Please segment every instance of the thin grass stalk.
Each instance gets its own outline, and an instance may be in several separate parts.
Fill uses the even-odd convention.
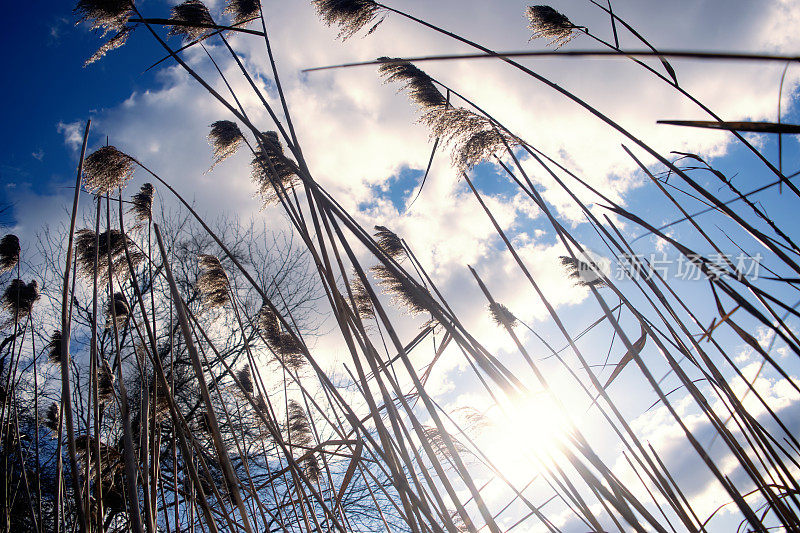
[[[138,494],[138,471],[135,461],[135,450],[133,442],[127,392],[122,372],[121,350],[118,329],[116,307],[113,303],[110,307],[112,318],[112,327],[115,356],[117,364],[117,380],[119,389],[121,412],[123,426],[124,460],[126,475],[126,487],[128,499],[128,512],[131,529],[135,532],[141,533],[143,529]],[[108,290],[109,298],[113,301],[114,291],[112,271],[113,260],[111,252],[111,228],[110,205],[110,190],[106,197],[107,251],[107,258],[109,267],[108,278]],[[126,237],[123,228],[122,233],[124,243]]]
[[[453,456],[458,471],[473,497],[490,531],[494,533],[499,533],[499,529],[483,499],[478,492],[470,474],[466,469],[450,437],[446,433],[441,420],[435,410],[432,401],[425,390],[407,356],[401,358],[414,385],[425,405],[435,425],[443,434],[446,447]],[[388,333],[399,353],[403,350],[402,344],[397,336],[376,296],[367,282],[366,278],[335,220],[331,219],[331,223],[350,260],[376,307],[376,311],[385,325]],[[425,438],[421,427],[402,396],[400,395],[401,402],[418,435],[422,442],[430,459],[437,471],[441,468]],[[467,526],[472,532],[471,521],[465,511],[459,513]],[[456,505],[461,506],[458,498],[450,495]],[[389,382],[396,386],[391,377],[387,375]],[[440,478],[445,477],[443,473],[439,472]],[[398,394],[403,394],[397,389]]]
[[[178,320],[180,324],[186,346],[191,358],[195,373],[197,377],[204,403],[206,404],[210,428],[220,462],[233,499],[242,519],[242,525],[247,533],[251,533],[251,528],[247,514],[239,489],[238,480],[232,466],[220,432],[213,406],[197,351],[194,345],[191,332],[182,303],[169,266],[169,262],[163,244],[158,225],[153,224],[165,271],[175,303]]]
[[[749,463],[749,459],[748,461],[746,457],[744,457],[744,464],[746,467]],[[595,290],[591,291],[595,294],[595,296],[599,298],[599,297],[596,291]],[[702,401],[701,403],[701,407],[703,405]],[[758,482],[758,481],[754,479],[756,482],[757,484]],[[621,297],[622,296],[618,294],[618,296],[619,296]],[[512,153],[512,157],[514,157]],[[580,202],[576,199],[576,201]],[[637,362],[638,363],[639,363],[638,359]],[[558,228],[559,227],[555,228],[558,229]],[[578,244],[576,243],[575,243],[576,245]],[[661,349],[664,350],[664,348]],[[768,496],[767,496],[768,498],[770,497]],[[712,416],[713,418],[713,413]],[[712,422],[713,424],[713,419]],[[612,316],[611,318],[613,318]],[[584,209],[585,211],[585,208]],[[590,216],[591,218],[591,215]]]
[[[68,449],[74,497],[79,530],[83,532],[87,531],[87,522],[84,510],[85,509],[81,493],[81,486],[78,475],[77,458],[73,420],[71,390],[70,383],[71,379],[69,343],[70,339],[70,326],[68,318],[67,307],[70,301],[69,294],[70,270],[72,259],[75,226],[83,169],[83,165],[91,120],[87,120],[83,138],[78,168],[73,201],[70,226],[67,242],[67,251],[65,261],[65,271],[62,289],[61,323],[62,339],[61,351],[62,355],[61,365],[62,397],[61,403],[66,424]],[[63,504],[60,495],[61,484],[57,482],[57,499],[59,507]],[[57,479],[62,479],[60,467],[57,472]],[[57,533],[60,526],[56,525]],[[57,518],[56,523],[61,523]]]
[[[382,441],[384,451],[388,452],[393,449],[389,435],[380,417],[359,358],[343,314],[346,309],[332,279],[333,269],[330,264],[324,245],[320,239],[321,254],[325,263],[325,268],[320,270],[323,278],[327,277],[330,288],[328,292],[334,310],[337,314],[337,319],[350,352],[353,356],[353,361],[364,389],[362,394],[367,402]],[[402,444],[401,426],[398,422],[396,413],[392,409],[393,405],[381,380],[377,382],[390,417],[390,421],[397,440],[397,448],[415,483],[418,484],[413,465],[406,449]],[[393,454],[388,456],[390,460],[389,465],[393,472],[393,476],[408,518],[410,527],[416,532],[417,525],[411,519],[414,515],[414,511],[406,497],[405,492],[410,492],[410,488],[399,466],[398,460]],[[315,226],[318,235],[322,235],[319,224],[312,197],[309,192],[309,207]],[[362,350],[369,364],[373,366],[372,370],[374,376],[376,368],[368,351],[364,349],[362,344]],[[332,244],[333,240],[326,219],[322,219]],[[334,246],[333,250],[343,273],[344,269],[339,258],[338,251]],[[444,525],[452,532],[453,525],[445,521]],[[421,511],[427,511],[427,507],[423,504]]]
[[[376,5],[409,19],[435,31],[455,39],[503,61],[525,73],[569,99],[629,139],[682,179],[719,208],[730,218],[745,229],[755,238],[784,261],[794,270],[800,273],[800,267],[776,246],[763,233],[751,226],[723,204],[686,174],[648,145],[636,137],[616,122],[574,94],[539,74],[509,58],[499,56],[493,51],[474,42],[403,12],[378,3]]]
[[[638,440],[622,416],[608,397],[586,362],[580,351],[575,345],[558,315],[526,268],[502,230],[465,173],[461,173],[468,184],[495,228],[495,231],[499,234],[519,266],[554,320],[559,329],[568,341],[577,357],[578,357],[596,389],[601,393],[620,421],[628,434],[636,444]],[[643,510],[635,499],[631,502],[640,512]],[[660,528],[657,523],[650,522],[653,526]],[[642,515],[647,516],[650,514],[645,511]],[[559,226],[556,222],[555,226],[558,231]],[[601,465],[593,461],[596,467]],[[555,221],[551,217],[551,223]],[[591,460],[592,456],[586,457]],[[545,209],[545,213],[550,213]]]
[[[92,278],[92,321],[91,326],[92,330],[90,343],[90,375],[89,383],[90,395],[87,410],[93,405],[94,410],[87,414],[87,439],[90,435],[88,419],[93,415],[95,429],[93,443],[95,450],[94,454],[96,473],[96,479],[98,528],[102,532],[102,523],[104,518],[102,495],[102,465],[100,435],[100,415],[98,385],[98,369],[99,355],[97,333],[98,296],[98,271],[100,243],[100,224],[101,202],[102,196],[98,195],[96,199],[97,204],[96,209],[94,252]],[[89,453],[89,443],[87,442],[86,478],[87,510],[91,527],[91,502],[90,491],[91,453]],[[109,259],[109,269],[107,274],[110,280],[113,263]]]
[[[733,437],[728,434],[724,426],[724,423],[719,423],[716,419],[712,412],[713,419],[712,422],[718,430],[718,435],[721,435],[728,440],[729,443],[733,441],[733,451],[736,452],[737,446]],[[740,462],[743,461],[743,465],[747,471],[748,470],[749,460],[746,455],[740,453]],[[687,333],[688,337],[696,346],[699,353],[704,357],[706,356],[695,340],[691,335]],[[740,414],[744,414],[746,418],[748,413],[740,406],[736,409]],[[712,372],[716,370],[713,364],[709,360],[705,360],[706,364],[712,369]],[[714,377],[714,382],[722,381],[723,385],[726,381],[720,376]],[[734,406],[736,405],[736,401],[735,397],[731,392],[727,392],[728,398],[733,397]],[[766,490],[766,485],[762,481],[759,486]],[[690,392],[692,392],[694,388],[693,384],[688,387]],[[772,452],[775,458],[782,464],[779,457]],[[688,379],[686,378],[681,378],[685,383]],[[746,432],[742,429],[746,438],[748,438]],[[682,323],[676,318],[677,323],[680,324]],[[619,235],[619,232],[615,227],[614,229]],[[727,388],[723,387],[723,391],[727,391]],[[664,351],[663,352],[664,348],[662,348],[662,353],[669,353]],[[758,485],[760,481],[756,480],[756,484]],[[722,348],[718,348],[721,352],[722,352]],[[700,406],[704,405],[701,401]],[[732,362],[729,363],[735,367]],[[679,369],[675,371],[680,373]]]
[[[781,182],[781,188],[784,183],[797,195],[800,196],[800,192],[786,177],[783,173],[781,168],[777,168],[757,149],[744,137],[738,131],[732,130],[732,132],[736,138],[765,164],[769,170],[777,176]],[[672,72],[674,83],[672,83],[663,76],[642,62],[637,62],[641,65],[663,80],[671,85],[684,96],[694,103],[718,122],[722,122],[721,118],[709,108],[678,85],[677,81],[674,77],[674,72]],[[631,26],[612,11],[610,5],[607,9],[595,1],[591,2],[611,15],[612,21],[617,21],[654,52],[663,58],[663,54],[661,54],[643,37]],[[609,47],[610,45],[595,37],[587,31],[586,33],[597,41]]]
[[[360,330],[362,336],[366,344],[362,344],[360,340],[361,348],[372,370],[372,375],[375,379],[380,389],[395,432],[398,436],[398,442],[402,443],[402,438],[397,431],[398,427],[405,430],[403,426],[395,421],[399,416],[378,371],[377,362],[377,353],[369,343],[368,338],[359,318],[356,313],[352,313],[348,319],[353,321]],[[423,445],[426,449],[426,453],[431,461],[439,476],[446,491],[455,505],[458,512],[467,527],[470,528],[471,522],[466,512],[454,492],[449,482],[441,469],[438,460],[430,447],[421,431],[421,427],[416,420],[414,415],[405,403],[402,392],[392,378],[387,373],[387,378],[404,407],[412,423],[418,429],[415,429]],[[322,219],[331,243],[332,250],[336,257],[338,266],[343,275],[346,271],[343,265],[336,245],[330,230],[329,223],[333,225],[348,254],[348,258],[353,265],[362,284],[367,283],[360,266],[342,236],[334,220],[323,213]],[[433,484],[429,480],[429,484],[435,497],[441,506],[444,505]],[[370,295],[370,299],[378,306],[381,305],[375,301],[375,295],[371,288],[365,288]],[[345,284],[348,289],[352,304],[354,304],[353,293],[345,276]],[[449,529],[455,526],[450,519],[444,521],[444,525]],[[422,474],[427,478],[427,473],[422,463],[418,460]],[[368,386],[363,376],[360,376],[365,388],[365,396],[368,392]],[[338,291],[334,291],[336,297],[338,302],[341,298]],[[405,451],[405,461],[410,464],[410,459]],[[397,353],[402,353],[403,348],[401,345]],[[383,319],[388,328],[389,326],[384,315]],[[354,356],[354,364],[359,360]],[[313,209],[312,217],[316,216]],[[413,467],[409,466],[413,474]],[[415,475],[412,479],[416,481]],[[328,272],[332,272],[329,267]],[[348,309],[345,305],[343,309]],[[412,451],[416,454],[412,446]],[[356,339],[360,339],[357,335]],[[448,516],[446,512],[444,516]]]
[[[156,338],[147,317],[146,306],[137,281],[136,273],[128,247],[127,239],[122,240],[132,285],[143,320],[150,346],[150,350],[146,350],[153,362],[156,374],[162,385],[173,422],[173,427],[178,437],[178,441],[193,485],[199,488],[201,484],[196,470],[191,460],[191,454],[182,425],[182,418],[171,393],[174,388],[174,372],[172,373],[173,379],[173,387],[169,386],[158,354]],[[207,500],[200,490],[199,495],[199,504],[206,519],[206,525],[212,533],[219,533],[217,525]],[[124,233],[121,197],[119,203],[119,209],[120,231]],[[176,511],[176,524],[179,524],[178,516]],[[174,479],[177,484],[177,474]]]

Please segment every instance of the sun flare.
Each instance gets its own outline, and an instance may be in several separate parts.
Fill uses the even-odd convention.
[[[560,407],[543,392],[510,404],[487,434],[487,444],[490,458],[501,473],[515,483],[525,483],[545,468],[559,461],[562,447],[569,434],[569,423]]]

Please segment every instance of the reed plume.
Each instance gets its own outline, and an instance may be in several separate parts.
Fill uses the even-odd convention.
[[[13,234],[6,234],[0,241],[0,272],[8,272],[18,265],[21,254],[20,242],[17,236]]]
[[[284,365],[293,370],[297,371],[305,365],[306,361],[303,355],[303,347],[299,340],[291,333],[282,331],[280,324],[276,315],[265,305],[260,309],[257,321],[257,325],[259,329],[263,334],[269,346]]]
[[[399,260],[405,253],[405,249],[399,236],[384,226],[378,225],[373,227],[376,231],[374,235],[376,239],[376,243],[382,251],[394,259]]]
[[[89,58],[85,61],[83,66],[85,67],[103,58],[107,53],[125,45],[135,26],[125,26],[115,34],[107,41]]]
[[[260,0],[228,0],[227,4],[223,12],[232,16],[233,20],[235,24],[241,24],[260,15],[261,9],[261,5]]]
[[[274,204],[278,199],[278,191],[281,187],[288,188],[294,185],[298,178],[298,169],[296,163],[285,156],[276,131],[263,132],[257,149],[251,162],[251,177],[258,187],[258,193],[265,205]]]
[[[426,426],[423,429],[423,434],[436,452],[436,453],[449,460],[453,460],[453,455],[447,445],[443,434],[438,428]],[[471,453],[461,442],[451,435],[448,435],[456,451],[460,456]]]
[[[78,23],[85,22],[89,23],[92,29],[102,29],[104,33],[122,30],[133,13],[132,7],[133,5],[133,0],[79,0],[74,10],[78,17]]]
[[[498,326],[515,327],[518,323],[518,318],[504,305],[498,302],[494,302],[489,304],[489,310],[493,320]]]
[[[89,192],[96,194],[107,194],[114,189],[123,187],[132,176],[134,169],[134,160],[113,146],[106,146],[97,150],[85,158],[83,165],[84,188]]]
[[[214,21],[204,3],[199,0],[186,0],[183,2],[173,7],[171,11],[170,21],[181,23],[172,25],[169,31],[169,35],[174,36],[180,36],[188,40],[196,40],[211,32],[213,29],[203,26],[214,25]]]
[[[62,359],[63,352],[62,343],[62,332],[59,330],[54,330],[51,335],[45,348],[47,352],[49,361],[54,364],[60,364]]]
[[[373,33],[383,19],[374,22],[383,9],[382,7],[372,0],[313,0],[313,4],[325,24],[329,26],[337,25],[340,29],[339,38],[345,40],[351,37],[368,24],[373,23],[372,27],[368,30],[367,34]]]
[[[236,123],[228,120],[220,120],[211,124],[211,130],[208,135],[208,140],[213,149],[213,154],[214,160],[209,171],[236,152],[244,140],[244,136]]]
[[[220,308],[227,304],[230,300],[229,288],[227,275],[218,258],[212,255],[203,254],[198,256],[198,261],[201,272],[197,281],[197,289],[201,292],[203,305],[207,308],[211,309]]]
[[[59,426],[59,404],[53,401],[47,409],[43,418],[43,422],[44,427],[51,431],[51,436],[55,438],[58,432]]]
[[[567,17],[549,6],[544,5],[528,6],[526,10],[526,15],[529,21],[529,27],[532,31],[531,40],[539,38],[551,39],[548,45],[554,45],[559,48],[570,41],[577,35],[575,31],[578,27],[571,23]]]
[[[5,290],[2,299],[2,307],[10,313],[13,321],[19,321],[27,317],[31,313],[33,305],[39,298],[38,283],[34,280],[27,284],[23,281],[19,279],[14,279]]]
[[[310,447],[314,442],[311,426],[304,408],[300,404],[294,400],[288,401],[288,410],[287,414],[288,424],[288,430],[291,444],[295,446]],[[319,478],[320,470],[315,454],[311,453],[303,462],[304,472],[308,478],[315,481]],[[302,454],[306,453],[306,449],[301,449],[299,453]]]
[[[254,390],[253,383],[251,375],[249,366],[244,365],[237,373],[237,380],[238,380],[242,390],[248,395],[252,394]]]
[[[356,274],[351,281],[351,287],[356,308],[356,311],[362,319],[375,318],[375,311],[373,303],[369,294],[358,276]]]
[[[452,162],[461,171],[467,170],[505,149],[507,143],[509,146],[519,144],[518,140],[506,132],[502,132],[496,128],[492,121],[485,117],[467,109],[458,107],[439,108],[429,109],[420,120],[431,128],[431,137],[439,137],[452,147]]]
[[[391,270],[383,265],[376,265],[371,268],[371,270],[386,293],[391,294],[393,302],[404,307],[410,315],[416,315],[428,312],[433,303],[431,296],[425,289],[405,278],[397,275]]]
[[[114,321],[114,316],[116,319],[117,327],[124,324],[130,314],[130,307],[126,300],[125,296],[121,293],[117,292],[113,296],[108,302],[106,306],[106,327],[110,328]]]
[[[379,74],[384,77],[386,83],[397,82],[403,84],[398,91],[405,91],[410,99],[420,107],[426,109],[434,107],[447,105],[447,100],[438,89],[431,78],[423,71],[408,61],[385,57],[378,58],[382,62],[379,68]]]
[[[506,143],[510,146],[520,144],[516,138],[504,131],[500,131],[490,119],[464,108],[450,106],[433,81],[426,73],[407,61],[400,61],[387,58],[379,58],[383,62],[378,71],[385,77],[387,82],[397,81],[404,84],[400,89],[406,91],[410,99],[422,109],[423,113],[420,119],[431,131],[431,138],[441,138],[452,147],[452,162],[460,170],[467,170],[505,149]]]
[[[88,279],[92,279],[94,274],[94,265],[96,251],[98,264],[98,276],[104,282],[108,282],[109,266],[112,275],[125,278],[129,275],[127,262],[125,256],[125,248],[126,242],[132,263],[136,266],[143,261],[144,256],[127,236],[116,230],[105,231],[99,235],[99,247],[96,246],[96,233],[89,229],[81,229],[76,232],[75,243],[76,258],[79,271]],[[109,265],[109,239],[110,237],[110,246],[111,264]]]
[[[150,183],[144,183],[141,187],[139,192],[132,196],[132,206],[129,211],[139,223],[144,223],[149,222],[152,218],[152,208],[154,189],[153,185]]]
[[[562,265],[569,274],[569,277],[576,280],[576,285],[589,287],[587,286],[601,287],[606,283],[599,273],[597,265],[593,262],[589,263],[567,256],[560,256],[559,259]]]
[[[115,379],[112,370],[106,361],[102,359],[102,363],[98,369],[98,378],[97,385],[99,401],[103,403],[107,402],[114,396],[114,383]]]

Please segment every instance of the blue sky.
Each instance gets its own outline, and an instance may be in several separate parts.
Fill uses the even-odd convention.
[[[302,143],[316,178],[367,226],[384,223],[406,238],[464,320],[488,346],[524,372],[509,342],[492,324],[465,265],[475,265],[498,299],[559,348],[564,342],[517,271],[465,185],[451,167],[447,149],[438,151],[428,182],[413,209],[405,211],[430,153],[430,137],[405,96],[380,81],[372,67],[302,75],[301,68],[377,57],[459,52],[465,49],[391,15],[371,37],[358,36],[344,43],[318,21],[308,2],[274,2],[268,8],[274,46]],[[249,179],[247,157],[241,153],[208,174],[211,157],[205,136],[211,121],[230,117],[172,63],[144,72],[163,52],[144,31],[136,31],[126,46],[85,69],[82,64],[102,42],[84,26],[76,26],[69,2],[49,5],[17,4],[8,7],[11,22],[3,36],[11,80],[0,87],[5,100],[0,167],[0,200],[15,207],[2,221],[31,243],[44,224],[60,224],[70,197],[78,155],[74,135],[91,116],[90,150],[108,142],[151,165],[208,214],[235,213],[242,217],[265,217],[276,231],[287,230],[286,221],[273,211],[261,212]],[[429,63],[424,68],[485,106],[507,125],[613,198],[658,226],[679,217],[618,146],[623,140],[570,103],[496,63],[479,61],[466,63]],[[655,125],[657,119],[706,119],[702,112],[626,61],[574,59],[527,62],[619,120],[664,153],[675,150],[701,153],[745,192],[774,180],[765,166],[725,134]],[[800,46],[796,31],[800,10],[794,2],[682,2],[676,3],[617,1],[614,8],[659,47],[796,53]],[[497,165],[481,164],[471,174],[546,290],[576,332],[593,321],[600,311],[566,278],[556,259],[563,251],[545,219],[503,176]],[[776,120],[781,65],[673,62],[681,84],[729,120]],[[541,49],[545,42],[529,42],[522,2],[494,3],[451,0],[424,4],[408,0],[392,4],[470,36],[499,50]],[[721,499],[691,459],[683,459],[684,444],[672,433],[662,411],[645,412],[653,396],[637,373],[629,369],[614,387],[626,415],[679,466],[706,510]],[[604,256],[607,251],[567,196],[530,159],[523,161],[544,197],[588,248]],[[464,376],[464,362],[449,353],[433,376],[431,386],[450,407],[484,402],[473,380]],[[232,38],[271,102],[275,103],[274,85],[266,75],[262,41]],[[756,196],[779,226],[793,228],[796,218],[796,199],[773,188]],[[554,6],[609,39],[608,20],[588,2],[559,2]],[[784,122],[800,123],[796,98],[800,67],[791,66],[783,93]],[[695,282],[674,282],[674,288],[709,321],[716,311]],[[221,66],[248,108],[268,128],[264,115],[228,58]],[[609,328],[602,327],[582,341],[598,364],[607,357]],[[757,359],[729,332],[719,335],[751,373]],[[346,357],[339,338],[321,338],[317,346],[335,365]],[[187,53],[187,60],[218,87],[222,84],[200,50]],[[788,174],[800,170],[796,137],[784,140],[784,168]],[[670,235],[706,251],[686,223],[670,228]],[[753,137],[753,141],[773,163],[778,150],[774,137]],[[712,213],[702,216],[717,237],[730,228],[723,216]],[[151,0],[139,4],[149,15],[166,16],[171,3]],[[700,174],[702,182],[724,199],[733,196],[709,175]],[[643,253],[662,253],[657,240],[643,237],[635,245]],[[734,230],[730,238],[752,253],[759,251],[750,238]],[[573,388],[558,366],[543,362],[557,384]],[[596,416],[583,418],[588,434],[604,435]],[[545,350],[531,335],[522,334],[531,352],[544,356]],[[779,380],[768,372],[764,388],[782,391]],[[219,43],[208,42],[214,57],[226,59]],[[591,43],[578,37],[567,48],[590,48]],[[622,223],[627,237],[637,237],[642,230]],[[658,352],[650,345],[644,353],[657,366]],[[609,352],[612,361],[623,353],[619,342]],[[636,323],[624,316],[623,325],[635,334]],[[603,450],[613,458],[616,446],[610,440]],[[418,324],[408,323],[401,331],[412,335]],[[589,403],[577,402],[575,413],[584,413]],[[220,1],[208,3],[216,14],[223,6]],[[703,209],[702,203],[690,200],[683,205]],[[627,35],[622,44],[641,47]],[[761,334],[755,324],[747,324],[754,336]],[[146,179],[138,175],[129,191]],[[685,188],[674,176],[669,183]],[[580,192],[588,203],[597,199]]]

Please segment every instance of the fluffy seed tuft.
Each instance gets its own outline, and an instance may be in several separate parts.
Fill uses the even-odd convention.
[[[212,255],[203,254],[198,256],[198,260],[201,271],[197,281],[197,288],[202,294],[203,305],[209,309],[220,308],[227,304],[230,300],[228,281],[227,276],[218,258]]]
[[[402,241],[399,236],[384,226],[377,225],[373,228],[377,231],[374,233],[378,247],[387,254],[396,260],[398,260],[405,254],[405,250]]]
[[[497,302],[489,304],[489,310],[495,323],[500,326],[506,326],[512,328],[518,324],[518,320],[512,312],[504,305]]]
[[[567,17],[549,6],[543,5],[529,6],[526,10],[526,15],[529,21],[529,28],[533,31],[531,39],[543,38],[550,39],[549,45],[554,45],[559,48],[573,39],[577,35],[574,32],[578,27],[571,23]]]
[[[134,159],[120,151],[113,146],[106,146],[97,150],[85,158],[83,168],[84,187],[88,192],[96,194],[105,194],[114,189],[123,187],[132,176],[134,169]]]
[[[186,0],[183,2],[173,7],[171,11],[170,21],[177,23],[172,26],[169,31],[169,35],[176,36],[180,36],[188,40],[196,40],[211,32],[213,29],[204,26],[215,24],[207,8],[203,2],[199,0]]]
[[[235,24],[241,24],[260,15],[261,7],[260,0],[228,0],[227,4],[223,12],[231,15]]]
[[[6,234],[0,241],[0,272],[8,272],[18,265],[21,254],[20,242],[17,236],[13,234]]]
[[[126,240],[131,259],[134,267],[144,260],[144,256],[127,236],[114,229],[99,234],[99,248],[96,244],[96,233],[89,229],[82,229],[76,232],[75,244],[76,258],[79,271],[88,279],[93,279],[95,255],[97,251],[98,269],[98,277],[104,283],[108,282],[109,268],[109,235],[110,239],[111,262],[110,266],[111,274],[121,278],[128,278],[128,265],[125,254],[125,246]]]
[[[149,222],[152,218],[152,208],[154,189],[151,183],[144,183],[139,192],[132,196],[132,202],[133,204],[129,211],[139,223],[144,223]]]
[[[2,307],[8,311],[12,317],[12,321],[20,321],[27,317],[31,313],[34,302],[39,299],[38,283],[34,280],[27,284],[23,281],[19,279],[14,279],[5,290],[2,299]]]
[[[104,33],[122,30],[133,13],[132,8],[132,2],[129,0],[79,0],[73,12],[78,16],[78,23],[84,22],[88,22],[93,29],[102,29]]]
[[[259,188],[258,194],[260,195],[265,206],[272,205],[278,201],[278,194],[281,188],[289,189],[298,181],[298,169],[296,163],[285,156],[276,132],[269,131],[263,133],[251,164],[252,174],[252,179]]]
[[[383,9],[374,0],[313,0],[312,2],[324,23],[329,26],[337,25],[340,29],[339,38],[345,40],[351,37],[368,24],[373,23],[372,27],[368,31],[368,35],[374,31],[383,19],[374,22]]]
[[[605,285],[604,281],[597,266],[594,262],[589,263],[567,256],[560,256],[559,259],[562,265],[569,274],[569,277],[576,280],[576,285],[588,287],[590,286],[601,287]]]
[[[385,57],[378,58],[382,62],[379,68],[379,72],[385,79],[386,83],[397,82],[402,83],[400,90],[406,91],[410,99],[422,108],[429,108],[447,105],[447,101],[426,73],[411,63],[407,61]]]
[[[432,308],[434,303],[428,291],[423,288],[419,285],[404,277],[397,276],[393,271],[383,265],[377,265],[371,268],[371,270],[377,279],[384,291],[392,296],[392,301],[404,307],[412,315],[416,315],[428,312]]]
[[[211,170],[217,165],[235,153],[244,140],[243,134],[236,123],[228,120],[220,120],[211,124],[211,130],[208,135],[208,140],[213,149],[213,154],[214,160],[209,170]]]
[[[51,335],[47,344],[46,348],[50,362],[54,364],[61,364],[63,352],[62,343],[62,332],[59,330],[54,330]]]

